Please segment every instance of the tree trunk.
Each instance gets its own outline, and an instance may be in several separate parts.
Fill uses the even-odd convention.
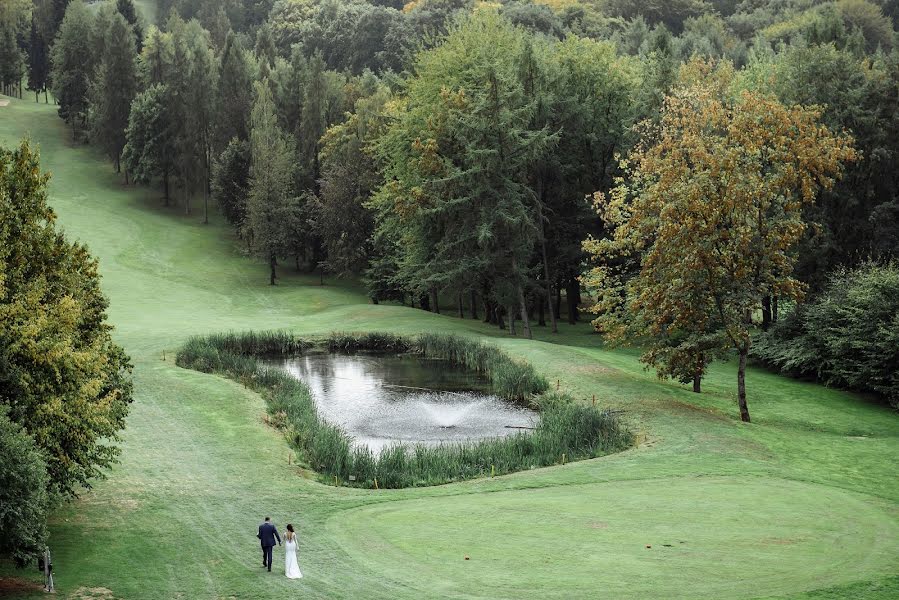
[[[205,183],[207,178],[204,175],[204,224],[209,224],[208,215],[208,200],[209,198],[208,187]]]
[[[547,298],[545,298],[542,294],[538,294],[535,300],[536,307],[537,311],[538,323],[539,326],[546,326],[545,315],[545,307]]]
[[[433,306],[433,312],[440,315],[439,302],[438,293],[436,290],[432,290],[431,295]]]
[[[545,226],[542,208],[542,198],[539,206],[538,217],[540,225],[540,237],[543,267],[544,267],[545,289],[547,304],[549,309],[552,333],[558,333],[557,317],[558,315],[558,307],[554,310],[552,297],[553,287],[551,281],[547,250],[545,236]],[[541,320],[540,324],[545,326],[545,322],[542,317],[543,306],[541,302]],[[541,182],[541,196],[543,193],[543,187]]]
[[[168,207],[170,200],[169,177],[167,172],[163,174],[164,188],[164,194],[165,206]]]
[[[772,300],[770,295],[767,295],[762,298],[762,324],[761,326],[763,331],[767,331],[769,328],[772,321]]]
[[[427,311],[430,311],[430,300],[428,294],[422,294],[419,299],[420,308]]]
[[[507,329],[503,317],[502,306],[497,302],[494,306],[494,311],[496,320],[495,322],[499,329]]]
[[[40,93],[39,90],[35,90],[36,102],[37,103],[39,103],[39,97]]]
[[[557,318],[561,318],[561,286],[555,286],[555,293],[554,304],[555,314],[559,317]]]
[[[120,162],[120,158],[117,156],[115,159],[115,167],[116,173],[121,173]]]
[[[45,104],[48,104],[48,92],[46,88],[44,90]]]
[[[509,325],[509,331],[512,336],[516,336],[515,315],[514,304],[510,304],[507,310]]]
[[[524,294],[521,286],[518,286],[518,292],[522,322],[522,329],[524,337],[531,340],[533,337],[530,325],[527,306]]]
[[[578,322],[579,318],[578,310],[579,296],[579,282],[575,279],[571,279],[566,286],[566,296],[568,312],[568,320],[569,324],[574,324]]]
[[[277,262],[275,254],[271,252],[270,257],[270,285],[272,286],[276,285],[276,268]]]
[[[772,297],[772,322],[778,322],[778,298],[776,295]]]
[[[738,399],[741,421],[748,423],[750,422],[750,416],[746,400],[745,375],[746,365],[749,347],[745,342],[739,350],[738,381]]]
[[[474,321],[478,319],[477,306],[477,301],[476,292],[472,289],[470,292],[470,309],[471,317]]]
[[[701,374],[695,373],[693,379],[693,393],[701,393],[701,378],[702,378]]]
[[[463,302],[463,297],[461,291],[457,295],[457,302],[458,318],[463,319],[465,318]]]

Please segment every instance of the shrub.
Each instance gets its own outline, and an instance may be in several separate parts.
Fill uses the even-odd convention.
[[[320,417],[308,386],[283,370],[264,368],[253,355],[294,354],[308,349],[312,344],[282,332],[257,333],[215,335],[190,338],[175,359],[179,366],[230,377],[261,393],[266,401],[271,424],[284,430],[286,439],[308,463],[330,481],[335,477],[345,484],[367,487],[397,488],[440,484],[492,474],[504,474],[523,469],[558,464],[564,454],[568,460],[590,458],[624,449],[632,442],[631,435],[612,414],[576,403],[566,396],[555,395],[542,398],[540,404],[543,408],[541,420],[532,433],[458,444],[426,445],[390,445],[376,455],[367,447],[353,447],[351,438],[338,427]],[[520,401],[547,389],[547,383],[529,364],[516,361],[495,347],[453,336],[428,334],[412,339],[384,333],[365,334],[332,334],[325,344],[330,350],[417,351],[427,357],[440,358],[480,372],[490,379],[497,394]]]
[[[5,407],[0,407],[0,556],[10,557],[21,567],[44,551],[47,534],[46,526],[49,503],[47,490],[48,476],[44,460],[33,439],[19,426],[8,419]]]
[[[811,302],[800,306],[755,342],[754,356],[770,366],[789,374],[816,378],[830,385],[876,393],[888,399],[894,406],[899,407],[899,264],[893,262],[883,265],[869,263],[852,270],[841,269],[831,276],[823,292]]]

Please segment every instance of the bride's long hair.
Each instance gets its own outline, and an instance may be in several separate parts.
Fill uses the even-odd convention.
[[[286,529],[288,530],[287,531],[285,535],[286,540],[291,541],[295,539],[296,535],[293,528],[292,524],[287,524]]]

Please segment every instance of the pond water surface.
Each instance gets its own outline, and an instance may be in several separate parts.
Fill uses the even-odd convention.
[[[428,359],[406,355],[343,354],[310,354],[305,356],[268,361],[268,365],[282,368],[308,385],[314,394],[316,405],[322,417],[339,426],[351,436],[356,444],[367,444],[375,453],[390,443],[432,444],[498,437],[512,434],[537,424],[537,414],[506,401],[491,393],[489,382],[475,373],[449,365],[446,361]]]

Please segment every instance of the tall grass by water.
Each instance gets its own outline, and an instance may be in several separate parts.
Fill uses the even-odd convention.
[[[271,331],[221,334],[190,338],[177,355],[178,366],[229,377],[260,393],[266,401],[270,423],[284,432],[287,440],[313,470],[351,486],[396,488],[433,485],[551,465],[564,461],[590,458],[626,449],[632,442],[632,436],[612,413],[577,403],[565,395],[544,395],[536,402],[542,417],[533,431],[504,437],[464,443],[446,443],[435,446],[398,444],[389,446],[376,455],[366,446],[353,447],[352,439],[338,427],[321,418],[308,385],[279,369],[265,368],[256,357],[303,353],[315,344],[285,332]],[[442,358],[486,375],[500,396],[519,401],[532,398],[548,389],[547,382],[529,364],[515,361],[496,347],[456,336],[428,334],[413,338],[378,333],[361,335],[333,334],[323,344],[330,350],[417,351],[430,358]]]

